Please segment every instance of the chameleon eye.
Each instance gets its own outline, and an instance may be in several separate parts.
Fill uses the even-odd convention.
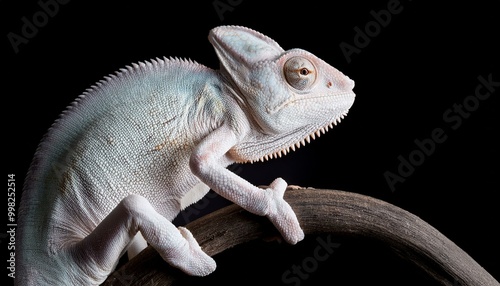
[[[304,90],[310,88],[315,81],[317,76],[315,67],[312,62],[305,58],[301,57],[292,57],[285,62],[283,70],[287,83],[296,89],[300,90]]]

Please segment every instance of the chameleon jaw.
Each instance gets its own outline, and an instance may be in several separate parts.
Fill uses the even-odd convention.
[[[328,124],[315,130],[307,135],[302,139],[289,146],[279,149],[263,156],[258,159],[246,161],[251,163],[258,162],[264,162],[274,158],[280,158],[285,155],[301,147],[306,145],[306,143],[309,143],[317,137],[321,137],[321,134],[325,134],[329,129],[331,129],[339,123],[347,114],[347,112],[343,112],[331,122]]]

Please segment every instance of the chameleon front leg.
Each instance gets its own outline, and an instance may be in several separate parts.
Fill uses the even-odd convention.
[[[303,239],[304,235],[296,216],[289,204],[282,198],[288,184],[281,178],[275,179],[267,189],[258,188],[242,178],[231,172],[224,167],[230,160],[227,153],[230,149],[238,143],[237,138],[233,131],[226,126],[222,126],[205,137],[196,148],[190,159],[190,166],[193,173],[202,181],[209,186],[217,193],[242,207],[249,212],[259,215],[268,217],[282,235],[287,242],[294,244]]]
[[[136,234],[140,231],[145,240],[159,252],[163,259],[173,266],[180,269],[190,275],[203,276],[207,275],[215,270],[216,264],[212,258],[202,251],[196,240],[188,230],[182,227],[178,228],[156,211],[146,198],[138,195],[129,195],[121,201],[117,207],[85,238],[68,249],[71,259],[75,261],[87,275],[94,277],[94,280],[105,279],[114,268],[119,258],[127,248]]]

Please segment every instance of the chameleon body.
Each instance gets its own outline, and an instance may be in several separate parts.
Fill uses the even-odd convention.
[[[267,216],[289,243],[297,243],[304,235],[293,211],[283,198],[287,183],[278,177],[267,189],[258,188],[225,168],[232,163],[265,160],[283,155],[299,147],[340,121],[354,102],[353,81],[334,68],[308,52],[298,49],[285,51],[273,40],[248,28],[233,26],[221,26],[210,31],[209,38],[221,62],[219,71],[188,60],[163,58],[131,65],[102,80],[82,94],[57,120],[40,143],[28,173],[21,201],[18,236],[19,247],[17,285],[99,285],[113,271],[121,255],[128,250],[134,255],[148,244],[154,247],[167,262],[190,275],[203,276],[215,271],[215,261],[203,252],[187,228],[173,226],[171,222],[182,209],[202,198],[210,189],[257,215]]]

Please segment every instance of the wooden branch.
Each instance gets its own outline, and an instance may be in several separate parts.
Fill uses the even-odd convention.
[[[295,211],[300,223],[306,234],[330,233],[344,235],[351,235],[376,239],[384,242],[396,250],[402,257],[412,261],[444,285],[458,285],[481,286],[500,286],[498,282],[464,251],[434,228],[416,216],[391,204],[369,197],[353,193],[333,190],[307,189],[290,190],[286,192],[285,198]],[[234,246],[260,238],[267,237],[276,233],[271,223],[265,218],[252,215],[236,205],[231,205],[201,218],[187,225],[205,252],[212,256]],[[169,266],[153,248],[149,247],[111,275],[103,285],[122,285],[125,276],[129,285],[171,285],[177,278],[185,274]]]

